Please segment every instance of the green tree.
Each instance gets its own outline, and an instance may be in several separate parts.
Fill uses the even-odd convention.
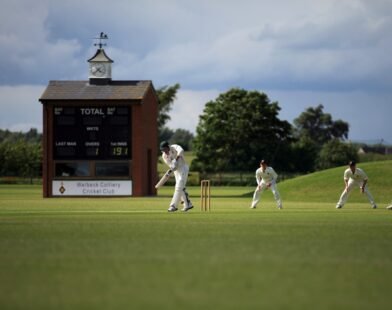
[[[21,161],[20,156],[21,158],[21,153],[19,149],[18,143],[13,142],[9,141],[5,141],[1,143],[0,148],[0,160],[1,158],[0,172],[2,176],[18,176],[19,172],[19,164]]]
[[[159,142],[162,141],[169,141],[173,135],[174,133],[174,131],[166,126],[162,128],[159,133]]]
[[[291,126],[288,122],[279,120],[278,115],[280,108],[277,102],[271,102],[266,94],[255,91],[247,91],[243,89],[234,88],[225,93],[219,95],[217,99],[206,103],[203,113],[200,117],[196,132],[196,136],[193,143],[193,148],[196,157],[193,161],[191,169],[205,172],[234,171],[245,171],[254,170],[258,165],[261,158],[265,158],[279,168],[281,163],[274,162],[275,157],[281,145],[290,141]]]
[[[192,149],[192,144],[194,137],[192,133],[187,130],[183,129],[176,129],[171,137],[170,136],[169,142],[181,145],[185,151],[188,151]]]
[[[338,139],[333,139],[324,144],[319,154],[317,166],[320,169],[326,169],[334,167],[341,166],[347,164],[351,160],[358,161],[358,154],[357,149],[354,145],[342,142]]]
[[[171,137],[174,133],[174,131],[170,129],[166,126],[167,122],[171,119],[169,113],[171,111],[173,103],[176,98],[177,91],[181,87],[178,83],[172,86],[165,86],[158,89],[156,91],[159,103],[158,118],[158,139],[157,143],[164,140],[169,141]]]
[[[8,140],[10,135],[11,135],[11,132],[8,130],[4,130],[0,129],[0,142],[2,142]]]
[[[38,133],[38,130],[34,128],[31,128],[28,132],[27,131],[25,135],[25,139],[27,142],[36,143],[40,143],[42,140],[42,134]]]
[[[315,169],[319,151],[319,147],[311,139],[307,137],[303,137],[303,138],[294,142],[287,146],[286,151],[278,153],[285,159],[286,165],[283,170],[288,172],[303,173],[313,172]]]
[[[8,141],[15,142],[19,140],[23,140],[27,142],[36,143],[40,143],[42,139],[42,134],[38,133],[38,130],[34,128],[31,128],[28,132],[24,133],[25,132],[13,132],[8,130],[4,130],[0,129],[0,142]]]
[[[305,112],[301,113],[299,117],[294,120],[295,130],[295,134],[298,139],[308,138],[313,141],[321,148],[323,144],[335,138],[345,140],[343,139],[347,139],[349,130],[349,124],[341,120],[333,121],[331,114],[323,112],[323,105],[319,104],[316,108],[311,107],[307,108]]]
[[[0,158],[1,162],[0,171],[0,175],[4,176],[8,176],[27,177],[31,179],[40,175],[40,170],[42,159],[42,154],[41,143],[31,143],[27,142],[22,139],[20,139],[14,142],[8,141],[0,143]]]
[[[173,103],[176,98],[176,96],[177,92],[180,87],[180,84],[176,83],[178,84],[176,84],[172,86],[166,86],[162,87],[157,90],[156,91],[158,98],[159,102],[158,121],[158,127],[159,131],[163,130],[167,122],[171,119],[169,113],[171,111]]]
[[[24,153],[25,160],[20,165],[19,175],[24,176],[22,177],[30,178],[31,182],[34,177],[38,177],[40,174],[42,159],[42,152],[41,143],[24,143],[22,150]]]

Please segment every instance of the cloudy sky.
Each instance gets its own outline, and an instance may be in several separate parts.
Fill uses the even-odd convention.
[[[88,78],[87,60],[95,53],[94,38],[103,30],[109,37],[106,53],[114,60],[112,76],[116,80],[152,80],[156,88],[177,83],[181,85],[171,116],[170,127],[187,129],[194,132],[205,103],[233,87],[265,92],[272,101],[278,101],[282,109],[279,117],[291,122],[308,107],[324,104],[324,112],[331,113],[334,119],[341,119],[350,123],[349,138],[356,141],[386,141],[392,144],[392,0],[196,0],[0,0],[0,128],[25,131],[34,126],[41,131],[42,115],[39,99],[49,80],[84,80]]]

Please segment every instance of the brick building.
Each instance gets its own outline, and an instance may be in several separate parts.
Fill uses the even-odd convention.
[[[127,80],[115,81],[111,79],[111,61],[101,46],[90,60],[89,80],[81,81],[50,81],[40,99],[43,109],[43,197],[90,196],[137,196],[156,195],[155,183],[157,179],[157,148],[158,130],[157,126],[158,100],[151,81],[133,81]]]

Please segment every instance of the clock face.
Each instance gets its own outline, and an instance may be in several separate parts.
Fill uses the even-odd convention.
[[[106,68],[105,65],[100,63],[97,63],[92,65],[91,70],[92,75],[99,77],[100,77],[104,76],[106,72]]]

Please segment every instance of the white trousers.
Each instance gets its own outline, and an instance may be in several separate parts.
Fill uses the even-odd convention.
[[[347,190],[345,189],[341,195],[339,200],[338,205],[340,205],[343,207],[345,203],[346,203],[351,191],[354,187],[358,187],[359,188],[362,186],[363,182],[359,182],[352,179],[349,179],[348,183]],[[371,205],[374,206],[375,204],[374,199],[369,190],[368,189],[367,185],[366,184],[364,191]]]
[[[186,191],[186,184],[188,176],[189,168],[186,164],[180,169],[178,169],[174,171],[175,180],[176,180],[175,188],[173,196],[170,205],[171,206],[177,207],[180,202],[181,198],[184,202],[184,207],[187,208],[191,203],[188,193]]]
[[[267,183],[266,183],[262,181],[261,182],[260,186],[257,186],[253,196],[252,205],[250,206],[255,207],[258,203],[260,201],[261,195],[266,189],[268,189]],[[271,190],[273,194],[278,207],[282,207],[282,204],[279,192],[277,188],[276,183],[272,183],[270,187],[269,187]]]

